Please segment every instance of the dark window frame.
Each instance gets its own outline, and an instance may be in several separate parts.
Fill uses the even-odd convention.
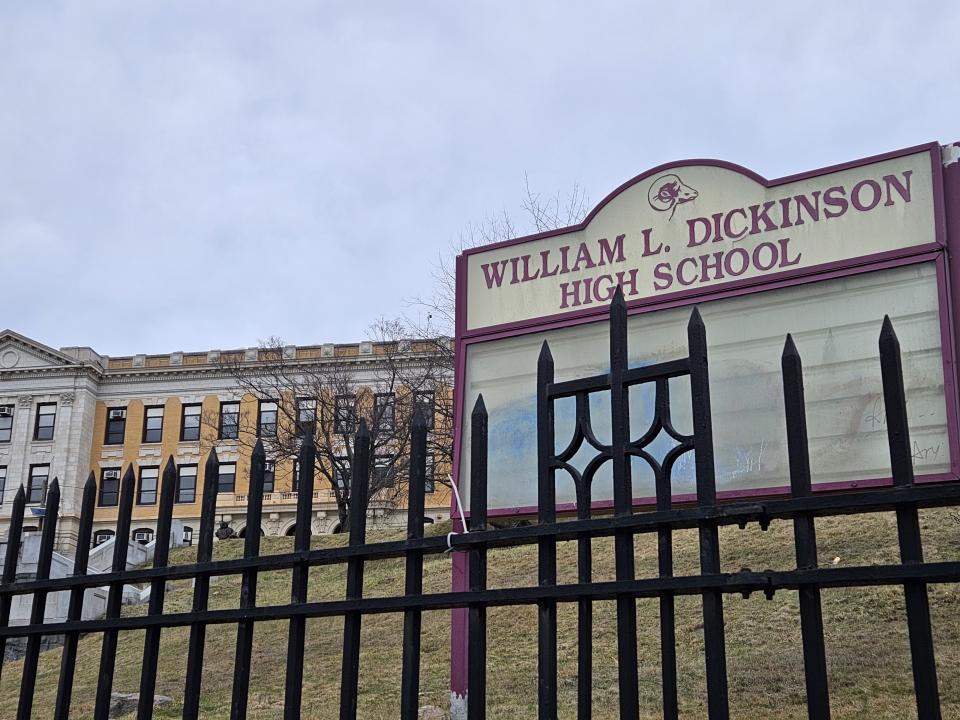
[[[34,483],[35,479],[34,473],[37,468],[46,468],[46,475],[42,476],[49,484],[50,476],[50,463],[29,464],[28,479],[26,490],[27,495],[26,500],[26,504],[42,504],[44,500],[43,495],[43,484],[42,479],[35,487]]]
[[[7,404],[3,405],[0,405],[0,408],[9,409],[9,415],[0,416],[0,422],[7,426],[5,427],[0,427],[0,443],[10,443],[12,440],[13,423],[15,411],[15,406],[11,404]],[[6,438],[1,437],[3,433],[6,433]]]
[[[426,422],[426,426],[428,430],[433,430],[435,426],[436,404],[436,394],[434,390],[420,390],[414,392],[413,400],[414,404],[413,408],[414,414],[418,408],[420,408]],[[429,406],[424,400],[425,397],[429,397]]]
[[[306,435],[305,428],[309,425],[312,435],[315,431],[316,423],[316,419],[317,399],[308,397],[298,397],[295,402],[296,418],[296,432],[297,436],[302,437]],[[312,403],[312,420],[306,421],[301,417],[304,409],[301,404],[306,403]]]
[[[194,442],[200,440],[200,433],[202,422],[202,403],[188,403],[182,405],[181,412],[180,437],[180,442]],[[187,410],[195,408],[200,409],[195,415],[197,419],[197,424],[195,428],[189,428],[196,431],[196,438],[191,438],[187,437],[186,432],[188,428],[186,424]],[[192,412],[189,417],[195,417]]]
[[[55,431],[57,412],[57,402],[43,402],[37,404],[36,411],[33,438],[34,441],[39,441],[48,442],[53,440]],[[42,417],[48,417],[52,415],[53,420],[49,426],[45,425],[41,426],[40,421]],[[49,437],[40,437],[41,429],[45,430],[49,427]],[[53,407],[53,413],[42,413],[41,409]]]
[[[157,503],[160,479],[160,470],[159,466],[140,466],[138,476],[137,505],[151,506]],[[153,478],[147,478],[154,480],[154,485],[153,490],[148,492],[152,492],[153,500],[148,502],[144,500],[144,493],[143,482],[145,469],[147,471],[156,471],[156,476]]]
[[[165,405],[156,405],[152,406],[144,406],[142,444],[158,444],[162,442],[163,430],[165,415]],[[161,410],[160,417],[160,424],[159,428],[148,428],[148,424],[150,419],[150,410]],[[148,439],[148,432],[155,432],[159,433],[158,439],[154,440]]]
[[[240,401],[233,400],[231,401],[221,401],[220,408],[218,426],[218,437],[222,440],[234,440],[239,438],[240,420],[240,413],[241,405]],[[226,406],[236,406],[236,421],[234,434],[230,436],[224,435],[224,410]]]
[[[191,504],[196,502],[198,478],[199,476],[197,464],[183,464],[178,467],[176,488],[175,497],[175,503],[180,504]],[[181,484],[184,477],[184,470],[192,469],[193,488],[191,488],[191,494],[189,499],[184,499],[184,489]]]
[[[118,467],[111,468],[101,468],[100,479],[97,496],[97,503],[98,507],[119,507],[121,472],[122,468]],[[114,472],[118,473],[116,479],[110,479],[110,483],[115,483],[115,488],[108,493],[104,492],[107,481],[105,476],[107,472]],[[113,502],[105,503],[103,498],[108,494],[113,498]]]
[[[217,481],[217,493],[229,493],[234,494],[236,491],[236,462],[226,462],[219,465],[219,471]],[[232,478],[229,489],[223,489],[222,480],[225,476],[224,469],[232,465],[233,472],[228,476]]]
[[[150,528],[144,527],[140,527],[131,531],[131,541],[145,545],[156,539],[156,531]],[[141,540],[136,538],[137,533],[146,533],[150,536],[145,540]]]
[[[258,401],[257,434],[257,438],[264,437],[270,438],[277,436],[279,412],[279,401],[268,399]],[[273,419],[272,426],[272,432],[264,434],[264,423],[263,419],[264,411],[264,405],[270,405],[271,403],[274,407],[273,412]]]
[[[115,531],[108,529],[101,529],[94,531],[92,541],[93,547],[96,547],[109,541],[110,539],[115,538]]]
[[[356,430],[356,394],[342,394],[335,396],[334,402],[334,432],[338,434],[352,435]],[[349,402],[349,406],[342,406],[341,401]]]
[[[125,437],[127,417],[127,407],[106,407],[106,419],[104,441],[104,445],[123,445],[125,442]],[[111,430],[111,426],[115,423],[121,423],[122,430],[120,432],[120,437],[119,441],[111,441],[111,437],[116,437],[116,432]],[[111,420],[110,416],[111,412],[119,410],[123,412],[123,419],[118,421]]]
[[[396,396],[394,392],[388,393],[376,393],[374,399],[374,415],[376,419],[377,427],[378,431],[393,432],[396,428]],[[385,421],[388,416],[390,421]]]
[[[275,486],[275,475],[276,469],[275,461],[267,460],[265,461],[264,478],[262,492],[267,493],[273,493]]]
[[[396,456],[388,454],[375,454],[372,471],[374,482],[378,488],[385,488],[394,487],[397,479]]]
[[[7,477],[7,472],[8,466],[4,465],[0,465],[0,504],[2,504],[4,499],[6,481]]]

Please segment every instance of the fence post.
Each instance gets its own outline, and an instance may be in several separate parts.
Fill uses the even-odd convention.
[[[135,475],[132,463],[122,478],[120,501],[116,529],[112,571],[118,573],[125,571],[127,560],[130,537],[131,515],[135,490]],[[104,631],[101,651],[99,676],[94,713],[95,720],[108,720],[114,675],[118,633],[117,629],[109,629]],[[110,583],[105,618],[110,619],[120,618],[124,582],[121,580]]]
[[[421,410],[417,408],[414,413],[411,430],[410,465],[407,499],[407,540],[415,540],[422,538],[424,533],[424,520],[427,425]],[[403,650],[401,692],[401,720],[418,720],[419,705],[422,611],[417,609],[404,610]],[[422,595],[423,551],[415,550],[406,550],[405,573],[405,595],[408,597]]]
[[[295,530],[294,549],[296,553],[307,554],[310,548],[316,452],[312,426],[308,426],[299,454],[300,478],[298,488],[297,517]],[[299,720],[301,711],[306,618],[298,615],[289,620],[284,712],[284,720]],[[301,604],[307,601],[309,565],[303,561],[294,566],[292,574],[291,604]]]
[[[26,498],[23,486],[19,486],[12,505],[2,580],[4,586],[16,582],[16,574],[18,565],[24,513]],[[8,626],[13,597],[12,595],[5,595],[0,598],[0,627]],[[0,641],[0,675],[2,675],[6,644],[6,638],[2,637]]]
[[[688,337],[695,454],[697,501],[702,508],[716,506],[716,500],[706,330],[698,309],[694,308],[688,324]],[[708,702],[708,713],[710,720],[726,720],[729,716],[722,592],[709,588],[702,593]],[[720,557],[717,525],[715,521],[701,521],[699,526],[700,562],[702,574],[720,574]]]
[[[487,515],[487,498],[488,418],[482,394],[477,399],[471,417],[471,440],[470,515],[468,523],[470,532],[482,532],[486,529]],[[468,720],[484,720],[486,716],[486,646],[487,640],[486,607],[481,604],[470,605],[468,612]],[[480,592],[486,590],[487,576],[487,550],[481,546],[470,550],[469,561],[469,591]]]
[[[244,555],[245,559],[259,556],[261,534],[262,494],[265,466],[265,453],[262,441],[258,439],[251,457],[250,480],[247,502],[247,510]],[[243,620],[238,622],[230,720],[245,720],[247,712],[252,647],[255,624],[253,620]],[[255,566],[244,570],[242,575],[240,595],[240,609],[250,609],[256,607],[257,576],[258,572]]]
[[[60,499],[59,481],[55,477],[46,494],[46,504],[36,574],[36,580],[45,580],[49,578],[57,524]],[[25,657],[23,663],[19,702],[17,720],[30,720],[32,712],[33,699],[41,641],[43,636],[38,634],[28,637]],[[43,625],[48,591],[37,590],[33,595],[30,625]]]
[[[197,563],[202,564],[211,562],[219,469],[219,461],[215,448],[211,448],[205,465],[200,527],[197,545]],[[183,716],[184,720],[197,720],[199,716],[199,705],[202,677],[202,667],[205,643],[206,623],[200,620],[191,624],[188,648],[188,655],[186,672]],[[194,580],[194,593],[192,607],[193,613],[202,613],[207,610],[209,594],[210,576],[206,573],[198,573]]]
[[[622,289],[618,286],[610,307],[610,354],[611,457],[615,516],[631,516],[633,496],[630,458],[626,451],[629,441],[629,413],[628,388],[623,381],[628,362],[627,309]],[[632,596],[617,596],[618,669],[620,717],[624,720],[636,720],[639,716],[638,664],[637,647],[636,602]],[[616,581],[621,582],[635,580],[634,539],[632,531],[618,530],[615,534],[615,551]]]
[[[812,495],[802,367],[802,362],[792,337],[788,333],[781,360],[791,488],[792,498],[808,497]],[[798,589],[809,720],[829,720],[830,712],[820,589],[815,586],[803,585]],[[812,569],[817,567],[817,545],[814,518],[808,513],[794,515],[793,522],[797,569]]]
[[[365,420],[361,419],[358,431],[355,437],[349,506],[349,546],[354,547],[363,546],[366,538],[366,513],[368,496],[370,463],[370,437]],[[360,655],[360,636],[362,615],[358,612],[347,612],[344,617],[343,651],[341,677],[340,720],[356,720],[358,680]],[[358,600],[362,597],[364,560],[356,557],[348,560],[346,600]]]
[[[899,342],[889,317],[885,316],[879,340],[880,356],[888,439],[894,486],[906,489],[914,486],[914,476],[900,348]],[[932,636],[927,585],[922,581],[909,581],[904,584],[904,589],[918,716],[924,720],[940,720],[941,714],[935,657]],[[923,553],[916,502],[897,505],[896,513],[901,560],[904,564],[923,563]]]
[[[153,566],[158,568],[167,566],[169,556],[170,534],[177,479],[177,468],[171,456],[164,469],[162,480],[154,553]],[[138,706],[138,720],[149,720],[153,717],[154,699],[161,630],[159,627],[150,627],[145,633],[143,658]],[[151,581],[151,591],[148,611],[148,615],[159,615],[163,613],[165,597],[166,579],[161,578]]]
[[[86,575],[87,571],[92,531],[92,526],[97,487],[94,473],[91,471],[84,486],[81,504],[77,546],[74,562],[73,575],[78,576]],[[54,716],[54,720],[69,720],[69,711],[71,703],[79,636],[79,631],[72,631],[65,634]],[[67,622],[74,622],[81,619],[84,591],[82,587],[71,589],[67,617]]]
[[[538,462],[538,523],[551,524],[556,521],[555,469],[550,460],[555,451],[554,422],[554,409],[548,393],[549,385],[554,381],[554,363],[548,344],[544,340],[538,362],[537,389]],[[557,609],[555,600],[539,600],[538,605],[538,696],[539,720],[557,720]],[[552,537],[543,537],[538,542],[538,578],[540,587],[556,585],[556,540]]]

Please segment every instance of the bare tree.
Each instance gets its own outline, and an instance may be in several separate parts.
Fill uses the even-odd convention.
[[[581,185],[575,183],[566,195],[559,192],[552,195],[544,195],[533,190],[525,172],[523,200],[521,204],[525,221],[518,225],[506,210],[491,215],[482,222],[468,224],[446,250],[439,253],[431,273],[435,286],[432,294],[413,296],[406,303],[417,311],[417,318],[403,318],[406,331],[410,336],[426,338],[453,335],[455,326],[456,295],[455,288],[455,269],[456,257],[468,249],[499,242],[523,235],[544,232],[574,225],[582,221],[589,207],[589,198]]]
[[[257,398],[259,410],[229,418],[228,435],[249,446],[261,439],[269,459],[296,457],[305,434],[312,433],[315,440],[317,489],[327,485],[336,501],[341,528],[347,529],[350,498],[350,472],[359,422],[365,422],[370,435],[372,464],[369,494],[372,507],[394,507],[405,498],[409,473],[410,430],[415,411],[420,409],[431,431],[428,436],[428,483],[433,470],[438,483],[446,484],[446,473],[452,462],[452,391],[447,358],[449,338],[410,338],[402,321],[381,319],[374,323],[369,332],[373,353],[362,357],[298,357],[277,337],[261,343],[258,362],[225,361],[220,364],[233,378],[238,395]],[[215,426],[222,437],[224,417],[206,417],[203,422]]]

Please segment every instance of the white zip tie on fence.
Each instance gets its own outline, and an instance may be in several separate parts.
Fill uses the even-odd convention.
[[[463,532],[459,533],[451,531],[447,535],[447,543],[448,547],[447,552],[453,551],[452,538],[455,535],[464,534],[468,534],[466,522],[464,517],[462,504],[457,486],[454,482],[451,475],[448,473],[448,480],[449,480],[455,496],[456,506],[460,512],[461,524],[463,528]]]

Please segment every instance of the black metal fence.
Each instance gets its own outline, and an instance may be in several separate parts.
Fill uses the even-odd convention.
[[[682,594],[702,596],[709,718],[729,717],[723,595],[798,591],[809,718],[830,718],[820,590],[826,588],[897,584],[904,588],[917,708],[922,720],[941,718],[927,590],[927,584],[960,581],[960,562],[924,563],[917,508],[960,504],[960,484],[914,485],[899,345],[888,318],[879,337],[893,486],[846,493],[811,493],[801,360],[788,335],[782,363],[791,488],[790,498],[718,504],[715,485],[705,327],[695,309],[688,327],[689,357],[634,369],[627,365],[627,310],[619,291],[611,307],[609,374],[555,383],[550,349],[544,344],[538,367],[539,524],[494,530],[487,525],[487,415],[481,396],[472,413],[469,533],[446,537],[423,537],[427,429],[422,418],[415,419],[412,434],[407,540],[366,544],[367,491],[371,464],[369,434],[361,423],[352,470],[349,546],[310,550],[310,522],[315,450],[310,437],[301,448],[297,523],[293,553],[260,557],[259,550],[265,456],[260,444],[253,453],[243,559],[212,561],[218,459],[213,451],[207,460],[196,564],[169,567],[166,543],[157,543],[153,568],[126,570],[127,542],[116,542],[112,573],[86,576],[96,489],[92,475],[84,488],[75,575],[49,580],[60,491],[55,481],[49,489],[36,581],[17,582],[16,567],[25,501],[22,487],[15,500],[0,594],[0,663],[7,638],[27,637],[17,719],[31,717],[40,642],[45,635],[65,636],[54,717],[68,719],[80,633],[103,635],[94,719],[107,719],[119,631],[145,629],[138,718],[152,718],[160,635],[164,628],[190,627],[183,718],[198,718],[206,627],[215,623],[238,627],[230,718],[246,717],[252,644],[258,621],[289,621],[284,718],[300,718],[306,619],[322,617],[344,618],[340,720],[355,720],[361,651],[360,630],[365,614],[403,613],[403,659],[399,716],[404,720],[418,717],[421,621],[423,611],[468,608],[468,717],[473,720],[486,717],[486,609],[493,606],[536,605],[538,609],[538,707],[541,720],[557,717],[557,603],[578,604],[578,719],[591,718],[592,603],[616,600],[620,718],[639,718],[636,598],[659,598],[664,718],[678,717],[674,599]],[[896,512],[901,564],[818,568],[814,518],[891,510]],[[757,522],[764,528],[774,519],[793,520],[797,563],[796,570],[721,573],[718,526]],[[487,590],[487,550],[494,547],[538,545],[539,585]],[[423,556],[448,550],[469,553],[469,590],[461,592],[422,594]],[[406,559],[405,593],[400,596],[363,598],[363,575],[366,562],[401,557]],[[307,583],[310,567],[346,563],[347,580],[344,600],[307,602]],[[646,382],[656,387],[656,411],[651,427],[638,439],[630,439],[628,388]],[[673,576],[672,531],[691,528],[699,531],[700,575]],[[280,606],[255,606],[258,572],[292,568],[291,602]],[[669,378],[690,376],[694,434],[678,433],[670,419]],[[697,502],[673,508],[670,476],[677,458],[691,450],[695,455]],[[641,457],[654,470],[657,509],[640,513],[633,512],[630,462]],[[611,463],[614,494],[614,514],[591,519],[591,483],[599,467]],[[634,535],[653,532],[658,537],[659,577],[635,578]],[[594,583],[591,574],[591,538],[614,537],[616,580]],[[207,609],[211,577],[241,574],[240,602],[237,609]],[[559,453],[555,446],[554,402],[575,397],[577,421],[572,441]],[[575,480],[578,519],[558,522],[555,507],[556,474],[562,469]],[[166,581],[194,578],[194,601],[191,612],[163,613]],[[169,537],[177,470],[171,458],[163,472],[157,538]],[[589,395],[610,392],[612,443],[600,443],[591,424]],[[149,614],[120,617],[123,584],[151,583]],[[578,582],[557,584],[557,541],[578,542]],[[135,482],[131,467],[122,480],[117,539],[129,537]],[[109,585],[106,615],[102,619],[80,620],[84,589]],[[43,623],[47,594],[70,591],[68,620],[54,624]],[[33,593],[31,623],[10,627],[9,618],[13,596]],[[677,442],[659,461],[648,447],[662,430]],[[581,473],[570,461],[587,445],[596,452]]]

